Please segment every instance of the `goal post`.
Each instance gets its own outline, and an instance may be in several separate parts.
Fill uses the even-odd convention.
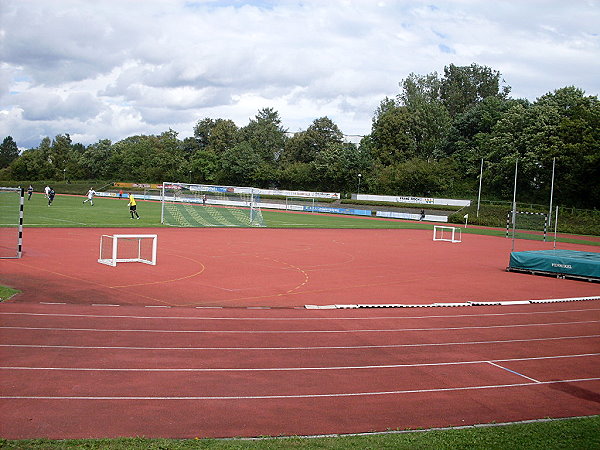
[[[138,262],[156,266],[157,252],[157,234],[117,234],[115,235],[102,235],[100,239],[100,254],[98,262],[104,264],[115,267],[117,263],[130,262]]]
[[[449,242],[456,243],[462,242],[462,233],[461,229],[457,227],[447,226],[443,226],[435,225],[433,229],[433,241],[445,241]]]
[[[507,238],[511,237],[511,229],[512,231],[512,237],[515,238],[535,240],[543,240],[545,243],[547,239],[547,214],[543,213],[523,211],[507,212],[506,231],[506,236]]]
[[[22,252],[23,216],[24,208],[24,189],[20,187],[16,188],[0,187],[0,259],[9,258],[22,258]]]
[[[161,191],[161,224],[180,227],[265,227],[260,204],[260,197],[259,190],[251,187],[245,187],[210,185],[170,182],[164,182]]]

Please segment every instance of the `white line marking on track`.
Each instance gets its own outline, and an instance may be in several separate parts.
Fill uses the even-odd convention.
[[[370,365],[358,366],[307,367],[265,368],[89,368],[67,367],[44,367],[22,366],[10,366],[0,367],[0,370],[26,370],[59,371],[120,372],[118,371],[127,372],[234,372],[287,371],[353,370],[364,369],[378,369],[401,368],[448,366],[484,364],[489,364],[491,360],[475,360],[471,361],[463,361],[428,363],[402,364]],[[544,356],[536,357],[516,358],[492,360],[498,362],[528,361],[585,357],[594,356],[599,356],[600,353],[588,353],[586,354]]]
[[[543,314],[552,314],[582,312],[600,311],[600,308],[592,308],[588,309],[574,309],[546,311],[497,313],[483,314],[438,315],[424,316],[385,316],[363,317],[283,317],[279,318],[275,317],[200,317],[178,316],[153,316],[119,315],[81,314],[55,313],[8,312],[0,312],[0,315],[46,316],[67,317],[112,318],[119,319],[124,318],[146,320],[150,319],[169,320],[197,320],[216,321],[220,320],[243,321],[310,321],[363,320],[367,320],[414,319],[418,320],[434,318],[459,318],[505,316],[524,315],[529,316]],[[224,309],[221,307],[193,307],[196,309]]]
[[[146,333],[172,333],[229,334],[335,334],[366,333],[373,332],[377,333],[388,332],[434,331],[449,331],[479,329],[519,328],[539,326],[574,325],[596,323],[600,322],[600,320],[590,320],[586,321],[539,323],[504,325],[476,326],[454,327],[422,328],[380,329],[357,329],[335,330],[164,330],[142,329],[106,329],[84,328],[41,327],[0,326],[1,329],[64,331],[106,332],[113,332],[130,333],[135,332]]]
[[[444,392],[478,390],[547,385],[556,384],[595,381],[600,380],[600,378],[583,378],[579,379],[554,380],[546,382],[533,383],[523,383],[492,385],[473,386],[449,388],[438,388],[426,389],[371,392],[345,393],[319,394],[273,395],[245,396],[200,396],[178,397],[137,397],[131,396],[127,397],[109,396],[104,397],[80,396],[1,396],[0,399],[29,400],[237,400],[268,399],[312,398],[352,397],[411,394]]]
[[[491,361],[488,361],[489,364],[499,368],[506,371],[514,374],[527,379],[536,383],[540,383],[541,382],[537,380],[515,371],[502,366]]]
[[[132,350],[162,350],[175,351],[180,350],[184,351],[191,350],[233,350],[237,351],[242,350],[261,350],[265,351],[278,350],[315,350],[338,349],[356,349],[389,348],[424,347],[435,346],[472,345],[489,344],[531,342],[540,341],[572,340],[573,339],[591,339],[600,338],[600,335],[580,335],[576,336],[566,336],[542,338],[498,340],[430,343],[397,344],[375,345],[343,346],[316,346],[310,347],[306,346],[292,347],[150,347],[116,346],[87,346],[65,345],[20,344],[0,344],[0,347],[15,348],[49,348],[72,349],[87,349]]]

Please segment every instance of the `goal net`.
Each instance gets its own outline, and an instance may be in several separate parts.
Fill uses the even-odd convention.
[[[260,205],[260,197],[256,189],[249,187],[222,186],[165,182],[162,187],[161,196],[161,223],[168,225],[182,227],[265,227]]]
[[[22,255],[22,236],[23,220],[24,190],[21,188],[14,188],[0,187],[0,258],[20,258]]]
[[[439,226],[435,225],[433,231],[433,241],[445,241],[455,243],[462,242],[462,233],[460,228],[448,226]]]
[[[100,241],[100,254],[98,262],[106,265],[115,266],[119,263],[126,262],[138,262],[152,265],[156,265],[157,247],[157,235],[117,234],[119,235],[102,235]]]
[[[513,212],[509,212],[507,215],[507,219],[506,238],[511,237],[518,239],[542,240],[545,242],[547,238],[547,214],[543,213],[516,211],[514,215],[514,224],[513,221]]]

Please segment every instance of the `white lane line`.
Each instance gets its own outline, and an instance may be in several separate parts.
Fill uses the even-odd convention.
[[[345,397],[370,396],[393,395],[464,391],[535,386],[568,383],[572,383],[594,381],[600,380],[600,378],[581,378],[579,379],[553,380],[553,381],[534,383],[523,383],[473,386],[449,388],[439,388],[408,390],[382,391],[349,393],[311,394],[279,395],[235,396],[183,396],[179,397],[167,396],[156,397],[144,396],[0,396],[0,399],[25,400],[124,400],[128,401],[137,400],[224,400],[282,399],[303,398],[322,398]]]
[[[278,367],[264,368],[91,368],[69,367],[45,367],[23,366],[8,366],[0,367],[0,370],[66,371],[99,372],[249,372],[292,371],[315,371],[373,369],[406,368],[425,367],[470,365],[479,364],[489,364],[491,360],[474,360],[472,361],[462,361],[427,363],[374,365],[354,366],[309,367],[288,367],[282,368]],[[600,353],[585,353],[587,354],[564,355],[518,358],[492,360],[496,362],[504,362],[527,361],[557,359],[587,357],[600,355]]]
[[[537,380],[515,371],[502,366],[491,361],[488,361],[489,364],[493,366],[497,367],[506,371],[514,374],[527,379],[536,383],[540,383],[541,382]]]
[[[243,321],[305,321],[368,320],[415,319],[419,320],[433,318],[458,318],[506,316],[524,315],[528,316],[544,314],[552,314],[581,312],[600,311],[600,308],[591,308],[587,309],[572,309],[547,311],[498,313],[480,314],[440,315],[412,316],[386,316],[364,317],[253,317],[211,317],[165,316],[112,315],[86,314],[50,313],[12,312],[0,312],[0,315],[9,315],[63,317],[75,317],[129,319],[134,319],[147,320],[152,319],[167,320],[197,320],[216,321],[220,320]],[[195,309],[223,309],[220,307],[195,307]]]
[[[600,320],[588,320],[586,321],[560,322],[501,325],[479,326],[451,327],[425,328],[376,329],[356,329],[334,330],[175,330],[131,329],[107,329],[85,328],[40,327],[0,326],[0,329],[31,330],[60,331],[99,332],[114,332],[129,333],[133,332],[162,333],[199,333],[206,334],[210,333],[215,334],[311,334],[333,334],[368,333],[424,331],[450,331],[480,329],[517,328],[540,326],[575,325],[596,323],[600,322]]]
[[[591,339],[600,338],[600,334],[593,335],[564,336],[556,337],[520,339],[476,341],[468,341],[432,343],[397,344],[375,345],[341,346],[323,346],[273,347],[151,347],[117,346],[88,346],[66,345],[19,344],[0,344],[0,347],[15,348],[33,348],[82,349],[88,349],[93,350],[97,349],[120,350],[145,350],[192,351],[206,350],[210,351],[217,350],[232,350],[236,351],[251,350],[260,350],[264,351],[279,350],[296,350],[359,349],[394,348],[426,347],[433,346],[476,345],[484,344],[515,343],[543,341],[571,340],[576,339]]]

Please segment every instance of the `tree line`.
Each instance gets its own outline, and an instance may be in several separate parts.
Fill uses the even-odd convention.
[[[498,71],[481,65],[457,66],[450,64],[441,75],[435,72],[425,75],[411,74],[399,83],[399,94],[383,99],[374,114],[370,133],[357,144],[346,142],[340,128],[328,117],[316,118],[304,132],[288,133],[278,112],[271,108],[261,109],[247,125],[239,127],[231,120],[223,118],[204,118],[195,124],[192,137],[182,139],[171,129],[158,135],[135,135],[116,142],[104,139],[87,146],[72,141],[68,133],[42,139],[39,146],[20,152],[12,137],[6,137],[0,147],[0,180],[99,179],[140,182],[187,181],[197,183],[243,185],[285,189],[330,191],[347,193],[359,191],[377,194],[474,198],[477,194],[481,164],[483,159],[482,193],[489,199],[512,199],[515,161],[519,159],[518,190],[520,200],[546,203],[550,194],[553,162],[556,158],[555,201],[563,205],[594,209],[600,205],[600,106],[597,96],[586,96],[583,90],[572,86],[558,89],[533,101],[510,98],[510,90]]]

